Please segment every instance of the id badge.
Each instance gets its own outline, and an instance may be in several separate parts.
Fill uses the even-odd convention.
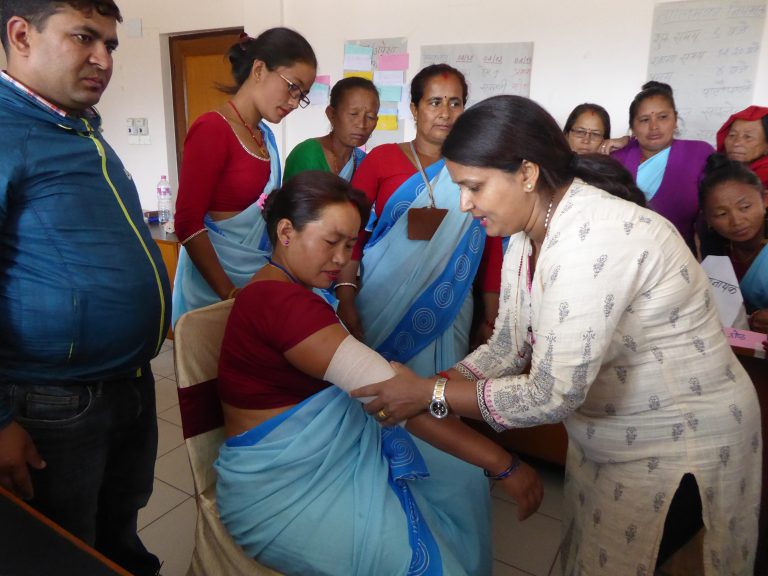
[[[428,207],[422,207],[420,208],[410,208],[407,213],[408,220],[407,224],[408,238],[411,240],[431,240],[448,212],[447,209]]]

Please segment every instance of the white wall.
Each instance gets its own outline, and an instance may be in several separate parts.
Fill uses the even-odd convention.
[[[443,0],[437,3],[414,0],[361,0],[353,4],[345,0],[285,0],[285,21],[308,37],[318,55],[320,74],[331,74],[332,84],[341,77],[344,40],[401,36],[407,37],[410,56],[409,80],[419,70],[421,45],[460,43],[534,42],[530,97],[544,105],[562,125],[575,104],[587,101],[602,104],[611,115],[613,134],[619,136],[628,132],[628,105],[647,78],[647,65],[655,0]],[[287,119],[287,145],[292,146],[305,138],[317,135],[327,127],[322,110],[311,107]],[[768,104],[768,25],[764,30],[754,101]],[[414,133],[411,122],[407,122],[405,137],[410,139]]]
[[[173,183],[177,183],[167,60],[167,34],[240,26],[253,35],[268,27],[282,24],[301,31],[314,47],[319,60],[319,74],[330,74],[333,83],[341,77],[344,40],[406,36],[411,59],[408,80],[418,71],[421,45],[448,43],[534,41],[531,96],[543,105],[562,123],[575,104],[591,100],[604,105],[611,115],[614,135],[626,133],[628,105],[646,78],[654,0],[443,0],[436,2],[401,0],[220,0],[214,4],[184,0],[119,0],[125,19],[141,18],[144,30],[141,38],[127,38],[122,31],[113,80],[99,107],[105,118],[105,134],[137,181],[144,206],[155,207],[154,186],[160,174],[169,173]],[[324,133],[329,128],[321,107],[311,107],[293,112],[276,132],[284,154],[303,139]],[[768,104],[768,26],[764,31],[753,102]],[[149,117],[151,146],[129,146],[124,127],[127,117]],[[406,139],[413,136],[412,126],[406,121]]]

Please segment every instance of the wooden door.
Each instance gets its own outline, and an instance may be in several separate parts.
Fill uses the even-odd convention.
[[[171,64],[177,163],[180,168],[184,142],[189,127],[199,115],[221,106],[230,96],[219,90],[217,86],[229,86],[233,84],[230,65],[227,56],[228,49],[238,41],[243,28],[236,28],[200,33],[171,36],[169,41]]]

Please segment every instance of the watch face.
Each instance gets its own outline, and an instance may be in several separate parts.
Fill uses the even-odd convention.
[[[437,400],[433,400],[430,404],[429,409],[430,413],[435,417],[439,419],[445,418],[448,414],[448,408],[446,403],[442,401]]]

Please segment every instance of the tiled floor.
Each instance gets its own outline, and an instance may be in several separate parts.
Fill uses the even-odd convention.
[[[164,576],[185,576],[192,552],[196,513],[191,473],[183,440],[174,371],[172,342],[165,342],[162,353],[151,363],[155,373],[159,435],[158,457],[156,463],[154,493],[147,507],[139,515],[140,534],[146,546],[164,562],[162,572]],[[546,487],[544,500],[538,512],[522,523],[517,521],[515,505],[497,486],[492,489],[493,502],[494,576],[545,576],[559,574],[556,565],[560,535],[562,496],[562,469],[541,464],[538,468]]]

